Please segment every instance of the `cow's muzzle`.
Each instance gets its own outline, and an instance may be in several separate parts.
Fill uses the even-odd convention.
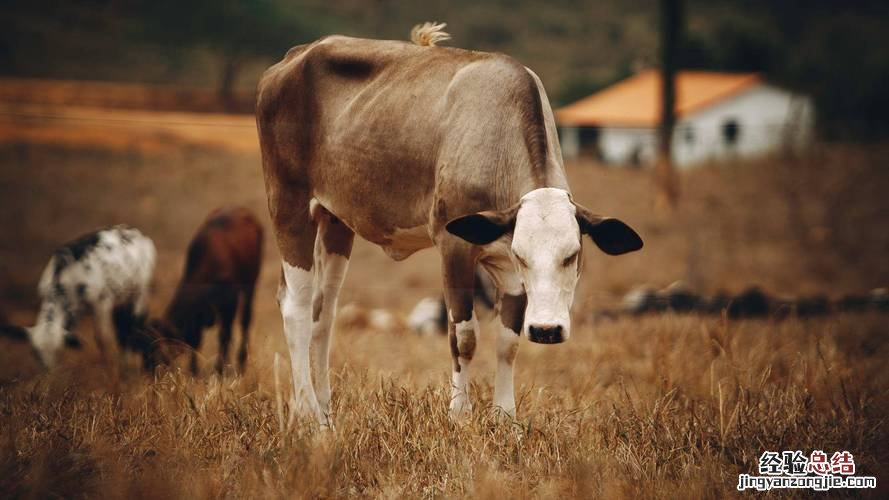
[[[565,340],[563,327],[560,325],[530,325],[528,328],[529,340],[536,343],[547,344],[556,344],[561,343]]]

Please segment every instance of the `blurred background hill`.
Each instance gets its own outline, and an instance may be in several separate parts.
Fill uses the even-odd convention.
[[[289,47],[332,33],[378,38],[405,39],[411,26],[426,19],[448,22],[454,46],[509,53],[541,75],[555,104],[563,104],[588,94],[642,69],[658,65],[657,2],[650,0],[606,1],[456,1],[398,2],[391,0],[256,0],[252,1],[92,0],[73,2],[54,0],[3,0],[0,5],[4,28],[0,33],[0,76],[149,83],[208,88],[215,94],[219,110],[248,111],[252,108],[250,95],[263,68],[280,58]],[[889,19],[889,3],[877,1],[836,2],[828,0],[768,2],[764,0],[728,0],[716,2],[687,0],[678,60],[682,68],[761,72],[769,80],[815,98],[820,137],[827,140],[877,141],[889,135],[889,97],[884,90],[889,76],[889,48],[885,45],[883,29]]]

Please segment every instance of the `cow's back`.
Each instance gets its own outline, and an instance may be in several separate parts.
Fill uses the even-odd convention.
[[[521,114],[524,103],[511,97],[512,87],[518,87],[520,92],[538,92],[525,68],[507,56],[449,48],[419,46],[405,42],[369,40],[335,36],[292,49],[284,59],[264,73],[258,90],[257,115],[267,187],[272,193],[278,184],[307,184],[319,202],[365,238],[385,245],[397,230],[427,225],[442,158],[441,145],[459,148],[461,140],[448,140],[455,134],[496,137],[503,120],[497,114]],[[478,170],[493,166],[484,164],[466,166],[472,173],[467,180],[479,179]],[[455,119],[454,112],[481,114],[486,119]],[[487,98],[496,103],[498,91],[508,106],[485,106]],[[462,171],[453,168],[447,175],[456,182]],[[456,86],[476,86],[462,93]],[[473,78],[459,77],[475,73]],[[462,108],[455,100],[464,100]]]
[[[92,303],[103,297],[110,297],[116,302],[124,302],[145,291],[152,278],[156,261],[156,250],[152,241],[138,230],[125,226],[116,226],[86,235],[59,248],[53,255],[44,271],[39,284],[40,295],[44,298],[57,294],[63,294],[73,300],[85,300]]]
[[[258,275],[261,262],[262,246],[262,226],[251,211],[241,207],[230,207],[215,210],[199,228],[188,249],[185,277],[186,282],[196,284],[253,284]]]

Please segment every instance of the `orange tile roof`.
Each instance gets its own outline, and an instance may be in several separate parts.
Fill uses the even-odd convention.
[[[659,123],[661,110],[660,95],[661,76],[658,70],[647,70],[615,84],[599,92],[556,110],[556,120],[560,125],[593,126],[609,125],[613,126],[646,127],[655,126]],[[754,73],[727,73],[696,71],[679,71],[676,76],[676,112],[677,118],[704,108],[747,89],[761,82],[761,77]]]

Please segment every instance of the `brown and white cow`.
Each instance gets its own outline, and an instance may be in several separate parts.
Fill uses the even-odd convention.
[[[291,49],[283,60],[266,70],[259,84],[256,112],[269,207],[283,261],[283,274],[278,297],[291,358],[295,399],[299,410],[314,415],[323,426],[330,423],[330,390],[327,352],[338,292],[344,278],[355,233],[380,246],[396,261],[433,245],[441,254],[453,361],[451,415],[459,418],[469,413],[469,368],[475,352],[477,324],[472,308],[475,263],[486,269],[498,287],[500,328],[493,404],[514,416],[513,367],[519,334],[536,343],[559,343],[570,337],[569,309],[580,269],[581,236],[586,233],[606,253],[616,255],[642,248],[641,238],[620,220],[598,216],[571,200],[551,109],[539,77],[506,55],[433,46],[444,35],[439,24],[415,28],[412,43],[331,36]]]

